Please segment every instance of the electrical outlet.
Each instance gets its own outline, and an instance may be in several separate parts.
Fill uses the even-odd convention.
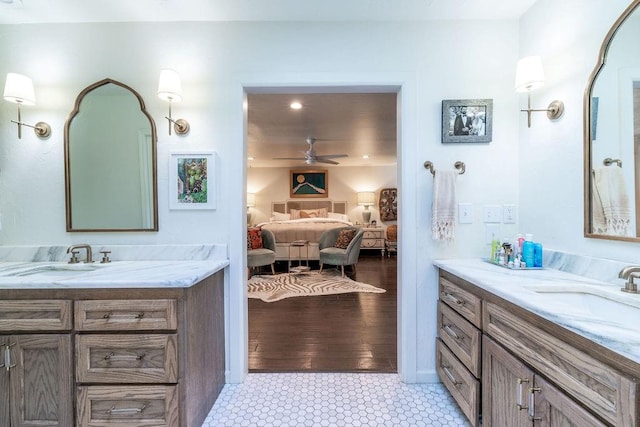
[[[515,224],[516,222],[517,210],[516,205],[512,204],[506,204],[504,205],[503,206],[503,223],[508,224]]]
[[[483,217],[485,223],[502,223],[502,207],[499,205],[485,205],[483,208]]]
[[[473,205],[470,203],[458,203],[458,224],[473,224]]]

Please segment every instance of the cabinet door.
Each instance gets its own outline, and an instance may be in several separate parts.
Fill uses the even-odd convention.
[[[540,377],[536,376],[535,381],[536,387],[532,393],[535,397],[534,404],[530,410],[533,417],[536,422],[534,426],[545,427],[605,427],[606,425],[593,416],[555,387],[550,384]]]
[[[483,425],[495,427],[531,427],[532,423],[528,415],[528,392],[533,383],[533,372],[505,350],[486,336],[483,336],[482,414],[483,418]]]
[[[11,427],[32,427],[52,426],[67,427],[73,425],[72,365],[70,335],[51,335],[21,335],[9,337],[15,345],[11,348],[11,362],[16,365],[9,371],[11,395]]]

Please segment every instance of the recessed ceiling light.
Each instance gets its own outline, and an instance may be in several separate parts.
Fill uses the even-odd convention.
[[[369,159],[369,155],[367,154],[366,154],[361,157],[364,159]]]
[[[255,158],[251,156],[250,157],[249,155],[248,160],[251,161],[255,160]]]
[[[290,108],[296,110],[303,108],[301,103],[297,101],[293,101],[290,105]]]

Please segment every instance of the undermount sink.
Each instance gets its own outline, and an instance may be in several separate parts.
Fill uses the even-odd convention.
[[[528,287],[536,295],[536,299],[543,298],[549,301],[543,301],[546,308],[564,308],[564,313],[574,317],[583,317],[593,320],[597,319],[601,324],[612,326],[618,325],[628,327],[631,319],[640,319],[640,298],[634,298],[624,294],[617,288],[610,290],[593,289],[585,287],[581,287],[574,289],[567,287],[556,288],[550,287]]]
[[[78,263],[74,264],[64,263],[34,263],[34,265],[22,265],[0,271],[0,277],[19,277],[40,275],[49,277],[50,276],[63,277],[76,275],[80,273],[95,271],[95,270],[103,268],[106,264],[89,263]]]

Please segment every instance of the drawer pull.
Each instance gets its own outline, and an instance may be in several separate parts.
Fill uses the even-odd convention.
[[[450,371],[450,367],[445,365],[441,365],[441,367],[443,370],[443,371],[450,381],[456,386],[458,386],[462,384],[461,382],[456,380],[452,373]]]
[[[464,337],[459,336],[451,327],[450,325],[443,325],[443,328],[448,335],[457,340],[462,340]]]
[[[458,306],[462,306],[464,305],[464,301],[460,300],[453,295],[449,293],[443,291],[442,293],[442,297],[446,300]]]
[[[533,387],[529,388],[529,406],[528,415],[530,420],[533,421],[539,421],[543,419],[540,417],[536,417],[535,414],[535,397],[534,393],[536,392],[540,392],[542,388],[538,387]]]
[[[523,387],[522,385],[525,383],[529,383],[529,379],[522,379],[518,378],[516,381],[517,385],[516,390],[517,395],[516,402],[516,406],[518,410],[526,410],[530,407],[523,405],[522,399]]]
[[[6,371],[8,371],[12,368],[16,366],[16,365],[11,363],[11,353],[10,348],[14,346],[16,344],[14,343],[10,344],[4,344],[4,364],[0,365],[0,368],[6,368]]]
[[[144,317],[145,313],[143,312],[127,314],[114,314],[113,312],[109,312],[103,316],[104,319],[109,320],[113,318],[134,319],[140,319]]]
[[[138,414],[142,413],[145,409],[147,405],[146,403],[139,408],[115,408],[115,406],[113,406],[105,411],[106,415],[127,414]]]
[[[137,361],[144,359],[145,356],[146,358],[146,353],[141,353],[143,354],[135,356],[125,355],[117,355],[113,352],[111,352],[104,356],[104,360],[139,360]]]

